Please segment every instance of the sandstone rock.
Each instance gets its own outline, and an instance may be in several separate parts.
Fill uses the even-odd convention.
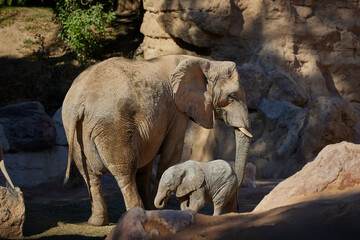
[[[0,124],[3,125],[5,134],[9,142],[11,151],[36,151],[50,148],[55,145],[56,133],[54,125],[50,117],[46,114],[42,105],[38,102],[27,102],[17,104],[9,105],[0,109]]]
[[[139,8],[141,4],[141,1],[139,0],[117,0],[117,4],[116,11],[117,14],[130,14],[135,12],[138,11]]]
[[[4,152],[8,152],[10,147],[9,148],[9,143],[5,135],[4,130],[2,125],[0,123],[0,143],[2,146],[3,153]]]
[[[188,54],[197,55],[197,51],[202,51],[201,48],[212,46],[215,47],[219,45],[219,42],[227,41],[241,32],[243,22],[241,12],[232,0],[218,2],[213,0],[209,1],[157,1],[147,0],[143,2],[146,11],[141,28],[141,32],[146,36],[141,46],[143,50],[145,59],[166,54],[180,54],[179,48],[188,51]],[[164,48],[164,43],[173,48]]]
[[[290,102],[295,105],[302,107],[306,106],[309,100],[309,95],[295,82],[285,74],[278,70],[277,70],[268,74],[267,78],[271,86],[269,90],[267,99],[271,101],[285,101]]]
[[[65,132],[62,121],[61,108],[59,108],[56,112],[52,118],[52,120],[54,124],[56,132],[56,145],[58,145],[67,146],[68,144]]]
[[[360,42],[359,38],[360,21],[357,17],[360,13],[360,8],[357,1],[348,2],[338,1],[262,1],[258,0],[250,1],[231,0],[227,1],[181,1],[177,0],[163,1],[145,0],[144,5],[145,10],[153,15],[151,25],[161,26],[164,31],[156,31],[146,32],[144,42],[149,38],[160,38],[168,35],[190,44],[193,52],[200,53],[193,48],[200,47],[206,48],[209,52],[199,55],[209,55],[218,60],[233,60],[239,64],[246,63],[255,63],[268,72],[275,68],[279,68],[284,73],[313,98],[320,96],[331,96],[339,94],[344,98],[352,102],[359,101],[360,96],[359,73]],[[155,42],[143,45],[145,53],[147,48],[152,49],[152,53],[162,54],[162,41]],[[148,18],[144,18],[143,26],[149,26]],[[176,45],[175,49],[180,47],[189,50],[189,46]]]
[[[279,102],[271,102],[265,99],[263,99],[259,107],[259,109],[265,118],[264,123],[264,129],[260,138],[253,142],[250,150],[249,159],[251,161],[257,166],[257,178],[282,178],[287,177],[301,168],[303,166],[298,162],[301,162],[296,154],[295,154],[298,147],[299,135],[304,125],[308,110],[307,108],[301,108],[294,105],[292,103],[283,101]]]
[[[195,212],[191,210],[179,211],[174,210],[146,211],[143,209],[138,207],[134,207],[124,214],[122,216],[119,220],[116,227],[115,226],[105,240],[136,239],[152,239],[153,237],[166,235],[167,234],[173,234],[181,230],[185,227],[189,225],[194,222],[194,218]]]
[[[221,2],[213,0],[207,1],[192,1],[184,0],[182,1],[159,1],[158,6],[158,10],[161,11],[158,18],[158,22],[167,33],[174,37],[179,38],[188,43],[202,47],[208,46],[217,42],[219,37],[236,36],[241,32],[243,22],[241,12],[232,0],[221,1]]]
[[[238,68],[239,75],[245,91],[246,95],[246,101],[249,109],[257,109],[262,99],[268,95],[270,85],[268,80],[265,76],[265,74],[259,66],[246,63],[239,67]]]
[[[358,189],[360,188],[360,145],[346,142],[326,146],[319,154],[315,160],[305,165],[303,169],[282,182],[271,191],[257,206],[254,210],[254,212],[267,210],[299,202],[305,197],[329,193],[340,192],[344,190],[353,188]]]
[[[345,140],[350,141],[355,141],[357,134],[354,127],[359,121],[357,112],[356,112],[349,102],[339,97],[318,97],[313,104],[309,112],[309,115],[302,134],[300,145],[300,150],[304,161],[309,161],[313,160],[323,147],[329,144],[337,143]]]
[[[68,149],[66,146],[56,146],[50,149],[40,152],[28,152],[6,153],[4,157],[6,160],[6,167],[9,174],[13,182],[17,186],[31,187],[45,182],[49,182],[58,180],[61,181],[65,173],[67,161]]]
[[[145,36],[143,41],[140,47],[141,49],[138,51],[143,52],[143,56],[146,60],[147,59],[153,58],[159,56],[173,54],[179,54],[196,55],[196,53],[192,51],[184,49],[177,45],[177,43],[171,38],[155,38],[147,37]],[[159,46],[160,47],[155,47],[155,46]]]
[[[23,195],[19,188],[16,187],[15,190],[0,186],[0,238],[11,239],[16,239],[23,238],[23,226],[25,219],[25,208]]]
[[[161,39],[167,38],[171,38],[169,34],[164,31],[158,23],[157,20],[158,15],[157,14],[150,11],[147,11],[144,13],[143,22],[141,25],[140,31],[147,37],[154,38],[163,38]]]

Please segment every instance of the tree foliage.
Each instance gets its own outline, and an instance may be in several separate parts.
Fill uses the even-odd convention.
[[[99,1],[91,0],[93,1],[75,0],[60,0],[56,2],[55,13],[55,20],[63,27],[59,37],[66,42],[77,55],[78,60],[83,64],[87,63],[91,58],[95,54],[102,48],[106,36],[112,33],[106,28],[115,18],[115,14],[113,10],[114,5],[113,1]]]
[[[0,0],[0,6],[7,5],[11,6],[12,5],[24,5],[26,1],[27,0]]]

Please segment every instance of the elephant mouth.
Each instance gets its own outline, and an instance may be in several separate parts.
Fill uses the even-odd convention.
[[[163,209],[164,208],[167,201],[167,198],[164,198],[160,200],[155,202],[155,207],[159,209]]]
[[[246,128],[242,127],[235,127],[235,130],[241,131],[243,134],[250,138],[254,137],[252,135]]]
[[[161,207],[164,207],[165,204],[164,199],[162,199],[159,204]]]

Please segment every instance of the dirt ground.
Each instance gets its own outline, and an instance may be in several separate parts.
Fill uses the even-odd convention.
[[[24,235],[26,239],[104,239],[121,216],[125,211],[125,207],[121,193],[114,179],[111,175],[105,175],[102,180],[102,184],[106,203],[107,204],[110,226],[96,227],[87,224],[87,220],[91,213],[91,206],[87,191],[85,187],[75,188],[65,188],[59,183],[46,184],[33,188],[21,188],[24,194],[26,209],[26,218],[24,226]],[[268,193],[278,184],[279,180],[257,180],[257,188],[241,188],[239,194],[239,202],[240,212],[248,212],[254,209],[263,197]],[[177,199],[174,197],[169,200],[166,209],[180,209]],[[199,212],[206,215],[212,215],[213,209],[212,205],[206,204],[206,206]]]

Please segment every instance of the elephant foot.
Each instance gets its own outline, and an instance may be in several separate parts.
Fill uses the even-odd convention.
[[[108,225],[109,223],[109,221],[107,217],[101,217],[92,215],[89,219],[88,222],[90,225],[97,226],[101,226]]]

